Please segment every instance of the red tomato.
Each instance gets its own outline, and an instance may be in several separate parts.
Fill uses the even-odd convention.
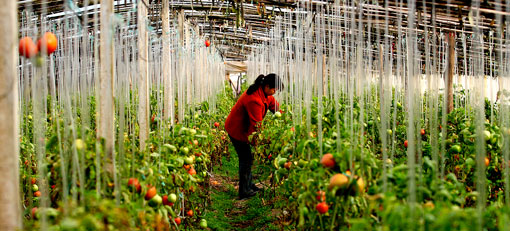
[[[38,40],[37,45],[38,50],[39,50],[48,55],[52,54],[57,48],[58,44],[58,41],[56,35],[51,32],[47,32]]]
[[[188,173],[191,175],[195,175],[196,174],[196,170],[192,167],[188,170]]]
[[[323,191],[317,191],[316,199],[319,201],[321,201],[321,202],[326,200],[326,193]]]
[[[175,223],[178,225],[182,224],[181,223],[181,219],[182,218],[178,217],[174,219]]]
[[[191,217],[193,216],[193,210],[189,210],[187,213],[188,216]]]
[[[147,192],[145,196],[145,199],[148,200],[152,199],[157,193],[156,187],[150,187]]]
[[[205,46],[208,47],[210,46],[210,41],[209,40],[205,40]]]
[[[128,182],[128,186],[134,186],[138,184],[139,184],[139,183],[138,179],[134,178],[129,178]]]
[[[321,160],[321,163],[324,167],[329,168],[333,168],[336,164],[335,159],[334,159],[332,154],[328,153],[324,155]]]
[[[40,191],[36,191],[35,193],[34,191],[34,197],[40,197],[41,196],[41,192]]]
[[[219,127],[221,125],[217,122],[215,122],[214,125],[215,127]]]
[[[290,168],[292,164],[293,163],[289,161],[284,164],[284,168],[289,169],[290,169]]]
[[[27,58],[31,58],[37,55],[38,51],[38,47],[37,47],[31,37],[25,37],[21,39],[19,43],[19,54]]]
[[[35,218],[38,208],[36,207],[35,207],[31,209],[31,212],[32,218]]]
[[[328,210],[329,208],[327,204],[325,203],[327,202],[322,202],[318,204],[317,203],[316,210],[321,214],[325,214]]]
[[[421,129],[420,133],[422,136],[425,135],[425,130],[423,129]]]
[[[32,178],[31,181],[32,184],[36,184],[36,178]]]
[[[134,178],[130,178],[128,182],[128,187],[130,188],[134,188],[138,193],[141,192],[141,186],[138,180],[139,179]]]
[[[404,147],[407,148],[408,146],[408,140],[405,140],[404,143]]]
[[[169,205],[170,203],[168,200],[168,195],[165,195],[162,197],[162,201],[163,205]]]

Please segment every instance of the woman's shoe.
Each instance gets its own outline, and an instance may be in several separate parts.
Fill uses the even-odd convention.
[[[239,194],[239,199],[243,199],[252,197],[256,195],[257,193],[255,191],[251,190],[245,193]]]
[[[262,190],[262,189],[258,187],[254,184],[252,184],[250,188],[254,191],[257,192]]]

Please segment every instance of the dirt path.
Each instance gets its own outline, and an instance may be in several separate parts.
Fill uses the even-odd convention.
[[[279,230],[271,224],[276,219],[275,212],[270,208],[272,207],[264,198],[263,193],[248,199],[238,200],[237,189],[238,180],[237,173],[237,159],[231,157],[231,160],[225,160],[224,165],[215,170],[210,178],[211,192],[211,203],[205,216],[211,230]],[[259,182],[258,187],[264,187]]]
[[[237,179],[233,179],[225,176],[217,175],[213,175],[210,179],[211,184],[215,194],[227,194],[231,196],[230,199],[232,203],[232,207],[226,208],[222,211],[217,212],[224,212],[225,216],[231,218],[229,223],[232,228],[236,230],[240,229],[244,229],[253,225],[253,223],[251,220],[247,220],[235,219],[246,215],[247,205],[248,200],[239,200],[237,197]],[[214,204],[212,207],[215,208]],[[235,184],[236,186],[232,188]],[[234,189],[234,191],[231,190]]]

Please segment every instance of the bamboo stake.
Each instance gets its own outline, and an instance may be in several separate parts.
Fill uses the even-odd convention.
[[[328,71],[326,67],[326,55],[323,54],[322,57],[322,83],[323,87],[322,96],[326,96],[328,92],[327,93],[328,85],[328,80],[327,82],[328,75],[327,77]]]
[[[455,45],[454,34],[450,33],[448,37],[448,43],[449,47],[448,54],[448,60],[447,81],[447,111],[449,114],[453,109],[453,77],[454,67],[455,59],[454,61],[455,51]]]
[[[0,230],[12,231],[22,229],[21,224],[21,214],[19,192],[19,169],[18,165],[19,155],[19,140],[18,129],[19,125],[18,116],[18,87],[17,78],[18,76],[16,67],[17,63],[17,58],[16,54],[18,29],[17,16],[17,0],[6,0],[0,8],[0,15],[3,15],[3,20],[0,24],[0,34],[2,37],[2,43],[0,43],[0,51],[2,55],[0,57],[0,153],[0,176],[4,181],[4,186],[0,188]]]

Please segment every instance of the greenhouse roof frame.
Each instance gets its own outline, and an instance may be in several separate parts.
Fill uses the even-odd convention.
[[[333,6],[342,7],[345,12],[359,6],[363,9],[363,15],[372,18],[372,27],[384,31],[386,19],[391,26],[388,27],[389,33],[394,35],[397,30],[395,23],[399,16],[406,18],[410,7],[406,1],[375,1],[358,1],[343,1],[341,6],[338,1],[322,0],[305,1],[291,0],[255,0],[251,1],[235,0],[170,0],[170,18],[175,18],[180,11],[184,12],[185,18],[205,36],[209,37],[227,60],[244,60],[256,44],[261,44],[270,39],[270,33],[276,17],[285,13],[306,13],[298,9],[299,3],[306,2],[314,7]],[[475,27],[470,22],[470,13],[472,8],[472,1],[446,0],[425,1],[416,1],[415,11],[416,23],[415,30],[434,29],[441,32],[473,33],[475,28],[480,29],[485,33],[502,31],[506,21],[510,21],[510,3],[505,1],[493,1],[483,0],[479,3],[479,25]],[[93,28],[93,14],[98,12],[100,0],[18,0],[19,14],[27,9],[33,11],[37,16],[46,15],[48,19],[58,19],[74,14],[81,18],[86,5],[88,19],[87,23],[89,30]],[[141,2],[149,6],[149,18],[152,27],[156,29],[157,33],[161,34],[161,19],[160,15],[162,0],[116,0],[115,5],[115,12],[123,16],[133,11],[137,2]],[[136,25],[136,14],[132,14],[127,25]],[[406,29],[408,25],[404,19],[402,26]]]

